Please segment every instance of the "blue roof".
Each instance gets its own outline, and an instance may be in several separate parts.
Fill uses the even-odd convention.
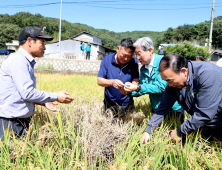
[[[162,46],[175,46],[177,44],[159,44]]]
[[[194,45],[194,47],[202,47],[199,45]]]
[[[176,44],[159,44],[162,46],[174,46],[175,48]],[[194,47],[202,47],[199,45],[194,45]]]

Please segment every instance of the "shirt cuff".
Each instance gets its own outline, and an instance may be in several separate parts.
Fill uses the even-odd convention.
[[[145,131],[146,132],[150,134],[151,132],[151,127],[148,125]]]
[[[56,101],[58,98],[57,93],[49,93],[49,94],[51,101],[52,102]]]

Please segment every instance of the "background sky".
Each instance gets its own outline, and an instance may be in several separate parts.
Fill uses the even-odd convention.
[[[137,0],[67,0],[63,0],[62,11],[62,19],[74,23],[79,23],[88,25],[98,29],[105,29],[116,32],[137,31],[165,31],[170,27],[175,28],[181,25],[188,24],[197,24],[211,19],[211,15],[213,0]],[[0,14],[6,14],[13,15],[19,12],[29,12],[33,14],[39,13],[45,17],[60,18],[60,8],[61,0],[37,0],[39,1],[27,0],[1,0],[0,7]],[[214,18],[222,15],[222,0],[215,0],[215,7]]]

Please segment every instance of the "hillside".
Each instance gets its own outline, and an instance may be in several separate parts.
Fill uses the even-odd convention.
[[[186,24],[182,26],[180,26],[175,29],[171,28],[171,27],[164,33],[162,37],[158,38],[156,43],[164,43],[168,44],[182,42],[186,40],[198,45],[204,45],[206,39],[210,38],[209,37],[210,21],[206,21],[195,25],[188,25]],[[222,16],[220,16],[214,19],[212,38],[212,45],[221,45],[222,48]]]
[[[23,12],[21,12],[14,15],[7,15],[9,14],[0,15],[0,49],[6,47],[5,44],[7,42],[11,42],[11,40],[18,39],[19,32],[25,27],[30,26],[46,27],[45,32],[49,35],[53,36],[55,41],[59,41],[59,19],[53,18],[44,17],[39,14],[32,15],[34,14]],[[117,33],[103,29],[96,29],[87,25],[82,24],[78,23],[72,23],[62,20],[62,30],[61,39],[66,39],[72,37],[81,32],[84,31],[88,32],[102,38],[103,45],[112,49],[116,49],[122,38],[132,37],[135,40],[141,37],[147,36],[151,36],[155,42],[157,38],[160,38],[163,34],[163,32],[141,31],[125,32],[121,33]]]
[[[187,25],[179,26],[174,29],[170,27],[166,31],[162,32],[146,31],[140,31],[126,32],[116,33],[108,30],[102,29],[96,29],[90,26],[78,23],[72,23],[62,20],[62,32],[61,39],[66,39],[74,36],[78,34],[83,31],[88,32],[102,38],[103,45],[115,50],[122,38],[132,37],[136,41],[139,37],[150,36],[153,40],[156,48],[160,43],[175,43],[182,42],[185,40],[192,42],[193,44],[204,45],[205,41],[209,36],[210,21],[206,21],[195,25]],[[5,48],[5,43],[14,40],[18,39],[19,32],[25,27],[33,25],[41,28],[46,27],[45,32],[49,35],[53,36],[55,41],[59,41],[59,19],[53,18],[44,17],[39,14],[32,15],[34,14],[23,12],[21,12],[14,15],[0,14],[0,49]],[[221,44],[222,48],[222,16],[221,16],[214,19],[213,36],[212,45]]]

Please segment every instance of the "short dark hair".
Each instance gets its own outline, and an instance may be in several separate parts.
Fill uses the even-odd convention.
[[[169,68],[170,68],[178,74],[180,74],[180,72],[181,68],[186,67],[184,68],[188,68],[188,60],[184,57],[183,56],[176,53],[171,53],[166,55],[161,59],[159,67],[159,71],[161,72]]]
[[[22,45],[24,45],[26,43],[27,39],[25,40],[19,41],[19,46]],[[37,43],[35,42],[39,39],[35,38],[32,38],[35,43]]]
[[[196,58],[198,58],[202,61],[204,61],[204,59],[202,55],[197,55]]]
[[[130,48],[133,52],[135,51],[135,47],[133,46],[134,42],[135,41],[131,38],[125,38],[127,39],[122,39],[119,46],[122,47]]]

